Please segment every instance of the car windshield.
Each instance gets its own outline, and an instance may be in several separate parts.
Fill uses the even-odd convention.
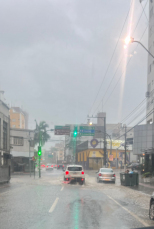
[[[139,228],[143,226],[154,227],[154,197],[150,202],[150,197],[154,189],[154,0],[0,0],[0,229],[122,229]]]
[[[68,167],[68,170],[71,171],[82,171],[82,167]]]
[[[105,168],[101,169],[102,174],[104,172],[112,173],[114,171],[111,169],[103,169]]]

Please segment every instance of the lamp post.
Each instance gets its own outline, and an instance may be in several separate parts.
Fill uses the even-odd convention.
[[[152,58],[154,58],[154,54],[153,56],[151,52],[149,52],[149,50],[139,41],[133,39],[135,38],[130,37],[126,37],[125,42],[126,46],[127,45],[130,43],[137,43],[141,45],[149,54]]]

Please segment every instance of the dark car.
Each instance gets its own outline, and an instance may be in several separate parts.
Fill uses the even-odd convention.
[[[153,192],[150,200],[149,213],[149,218],[152,220],[154,220],[154,192]]]
[[[127,168],[131,168],[132,170],[136,169],[135,170],[139,169],[140,165],[139,163],[133,163],[129,165],[128,164]]]
[[[57,164],[57,169],[62,169],[63,171],[64,165],[63,164],[59,164],[58,166]]]

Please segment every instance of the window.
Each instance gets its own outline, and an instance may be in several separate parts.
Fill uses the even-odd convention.
[[[12,122],[15,122],[16,120],[17,119],[12,119]]]
[[[7,149],[7,124],[4,120],[3,123],[3,149]]]
[[[149,36],[152,36],[153,32],[153,27],[151,25],[149,32]]]
[[[16,127],[16,125],[12,125],[12,127]]]
[[[113,170],[111,169],[101,169],[101,172],[104,172],[113,173]]]
[[[150,11],[150,19],[153,15],[153,6]]]
[[[14,137],[13,142],[14,145],[23,146],[23,137]]]
[[[152,91],[151,90],[151,83],[149,83],[148,86],[148,92]]]
[[[151,72],[151,63],[149,66],[149,75]]]
[[[82,167],[68,167],[68,170],[71,171],[82,171]]]

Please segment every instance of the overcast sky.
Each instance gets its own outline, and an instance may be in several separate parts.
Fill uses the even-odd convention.
[[[6,101],[14,106],[22,106],[30,114],[30,128],[34,128],[34,119],[41,120],[45,120],[51,126],[55,124],[77,123],[78,124],[85,122],[89,111],[93,115],[102,110],[102,104],[97,108],[112,78],[121,58],[123,59],[112,83],[104,99],[104,104],[103,109],[107,114],[107,123],[117,123],[128,114],[145,98],[147,71],[147,54],[141,47],[135,48],[136,44],[132,44],[128,51],[125,50],[123,40],[127,35],[128,27],[130,20],[130,16],[125,26],[107,75],[102,86],[101,90],[93,107],[92,106],[109,63],[130,6],[130,0],[21,0],[8,0],[0,2],[0,89],[5,91]],[[135,31],[131,35],[139,40],[148,24],[145,14],[143,14]],[[132,32],[142,12],[142,7],[138,0],[134,0],[135,3],[132,15]],[[125,68],[125,60],[126,54],[128,54],[127,61],[132,58],[126,70],[126,76],[123,76],[115,90],[106,103],[105,102]],[[148,28],[142,40],[144,46],[148,47]],[[145,11],[148,17],[148,3]],[[142,6],[147,2],[143,1]]]

